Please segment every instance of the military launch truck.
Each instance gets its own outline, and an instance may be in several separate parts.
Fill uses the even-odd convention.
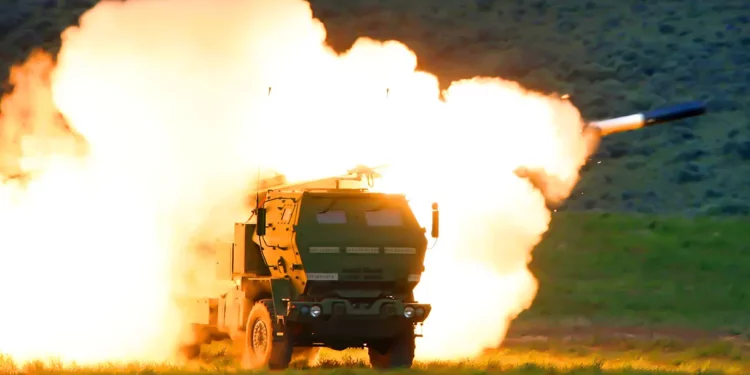
[[[287,369],[293,354],[326,347],[338,350],[349,348],[367,348],[371,364],[375,368],[410,367],[413,361],[418,327],[430,316],[431,305],[415,301],[413,290],[420,280],[428,240],[404,195],[377,193],[370,190],[377,175],[373,169],[359,167],[342,176],[295,184],[286,184],[283,176],[264,181],[256,196],[257,204],[249,221],[234,224],[234,241],[217,251],[217,272],[220,279],[234,282],[233,287],[218,297],[199,300],[200,313],[195,317],[196,341],[184,347],[182,352],[191,358],[200,354],[200,344],[227,337],[240,344],[245,368]],[[439,214],[437,204],[433,204],[431,236],[438,238]]]
[[[257,192],[253,216],[247,221],[235,224],[233,242],[217,250],[217,270],[219,279],[234,283],[231,288],[219,296],[200,300],[195,319],[195,341],[181,348],[187,357],[198,357],[201,344],[228,337],[241,346],[245,367],[281,369],[288,367],[294,352],[302,354],[324,347],[340,350],[353,347],[367,348],[371,364],[375,368],[410,367],[414,359],[416,328],[429,317],[431,306],[414,300],[413,290],[420,280],[427,245],[426,228],[421,228],[404,195],[376,193],[370,190],[378,173],[366,167],[357,167],[346,175],[296,184],[287,184],[282,175],[263,181]],[[700,115],[707,110],[702,102],[689,102],[631,115],[587,123],[582,131],[594,133],[601,137]],[[543,191],[547,180],[543,171],[522,168],[515,173]],[[438,205],[433,203],[431,236],[437,239],[439,228]]]

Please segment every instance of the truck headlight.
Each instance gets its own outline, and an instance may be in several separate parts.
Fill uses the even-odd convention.
[[[413,317],[415,313],[415,309],[411,306],[408,306],[404,308],[404,317],[408,318],[412,318]]]
[[[417,317],[421,317],[424,316],[425,312],[425,310],[424,308],[420,306],[421,307],[417,307],[416,312]]]
[[[310,315],[313,317],[318,317],[321,315],[322,311],[320,306],[316,305],[315,305],[311,307],[310,311]]]

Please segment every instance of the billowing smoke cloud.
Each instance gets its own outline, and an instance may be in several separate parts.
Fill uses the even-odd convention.
[[[185,297],[213,295],[222,285],[212,279],[213,261],[198,250],[206,243],[230,236],[234,221],[246,219],[245,197],[259,169],[280,171],[293,180],[337,175],[358,164],[389,164],[380,188],[408,193],[419,215],[428,215],[431,201],[441,202],[443,235],[427,257],[425,275],[416,292],[419,299],[435,306],[418,347],[418,358],[456,358],[475,354],[502,341],[508,321],[530,304],[538,286],[526,266],[550,219],[543,194],[515,171],[522,167],[555,177],[554,200],[567,197],[589,150],[578,111],[568,102],[527,91],[511,81],[482,78],[454,83],[441,101],[436,77],[415,70],[417,57],[403,44],[362,39],[340,57],[325,45],[325,29],[302,0],[131,0],[123,2],[102,2],[83,15],[80,27],[67,29],[53,73],[49,56],[35,55],[17,76],[15,92],[2,101],[0,172],[7,176],[28,176],[0,184],[0,294],[21,308],[0,310],[0,351],[21,358],[55,356],[80,362],[169,359],[184,327]]]

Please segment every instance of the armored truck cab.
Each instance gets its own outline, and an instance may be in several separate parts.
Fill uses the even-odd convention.
[[[364,177],[372,181],[374,172],[353,171],[350,175],[301,184],[275,187],[258,194],[258,203],[250,220],[235,224],[234,242],[220,249],[217,254],[217,272],[221,279],[234,281],[236,286],[220,297],[201,300],[205,312],[197,316],[195,322],[201,333],[197,342],[188,347],[197,356],[200,343],[224,333],[243,346],[243,363],[249,368],[267,367],[278,369],[287,367],[294,353],[324,347],[340,350],[353,347],[367,347],[373,368],[411,367],[415,346],[415,326],[420,325],[430,314],[430,305],[414,301],[413,290],[420,279],[427,245],[426,230],[419,224],[404,195],[377,193],[361,187]],[[437,237],[438,213],[434,205],[432,235]],[[354,184],[355,188],[344,188],[345,183]]]

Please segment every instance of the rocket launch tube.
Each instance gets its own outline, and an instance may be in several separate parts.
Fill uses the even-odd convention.
[[[706,112],[706,108],[705,104],[699,101],[692,101],[655,109],[650,111],[609,119],[589,122],[587,126],[591,128],[595,128],[599,130],[602,136],[638,129],[654,125],[702,115]]]

